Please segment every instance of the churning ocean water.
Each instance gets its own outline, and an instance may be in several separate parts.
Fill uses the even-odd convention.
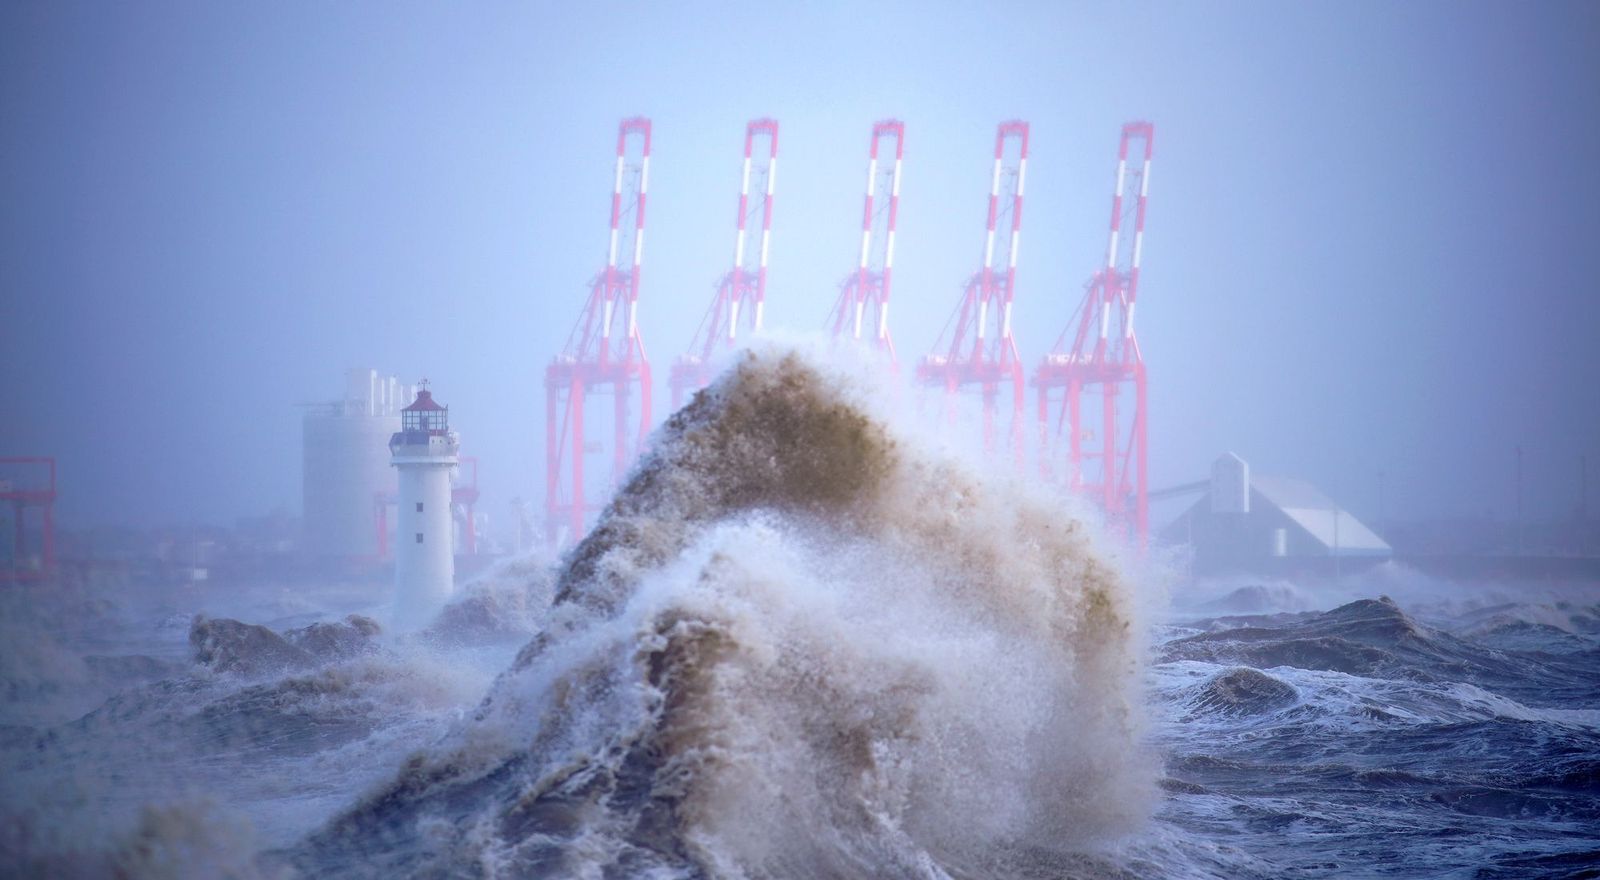
[[[859,389],[810,357],[778,350],[749,356],[667,423],[591,534],[558,565],[512,562],[473,585],[421,635],[386,634],[369,602],[353,592],[256,591],[224,607],[194,596],[8,596],[0,642],[0,872],[9,876],[244,877],[1074,878],[1079,877],[1600,877],[1600,587],[1464,589],[1382,569],[1323,590],[1291,583],[1210,585],[1170,600],[1049,493],[983,474],[877,419]]]

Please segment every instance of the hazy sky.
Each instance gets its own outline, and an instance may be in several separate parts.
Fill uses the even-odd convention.
[[[1600,484],[1600,162],[1600,3],[646,4],[4,3],[0,12],[0,453],[59,456],[64,522],[201,522],[299,506],[300,402],[336,398],[347,366],[430,377],[481,468],[493,516],[513,494],[542,498],[542,369],[569,331],[604,252],[616,121],[644,113],[656,124],[641,317],[664,412],[667,376],[729,262],[743,123],[770,114],[783,125],[768,310],[772,325],[818,328],[856,251],[868,126],[892,115],[908,124],[893,326],[904,359],[926,352],[979,259],[994,123],[1015,116],[1032,122],[1032,150],[1018,280],[1019,342],[1031,365],[1062,330],[1103,247],[1117,132],[1122,121],[1147,117],[1158,126],[1138,326],[1151,373],[1153,485],[1196,480],[1219,451],[1236,450],[1260,470],[1309,477],[1359,512],[1372,512],[1381,468],[1391,516],[1510,511],[1514,446],[1525,447],[1530,511],[1565,514],[1577,501],[1578,456],[1587,453]]]

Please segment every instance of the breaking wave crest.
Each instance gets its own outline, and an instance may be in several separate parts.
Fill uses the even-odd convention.
[[[670,420],[590,535],[569,553],[537,635],[496,683],[475,716],[289,855],[307,873],[354,875],[489,873],[523,876],[932,877],[1060,875],[1092,869],[1102,845],[1136,826],[1149,809],[1155,763],[1140,753],[1139,642],[1129,590],[1080,525],[1053,502],[921,450],[868,413],[852,386],[801,354],[750,354]]]

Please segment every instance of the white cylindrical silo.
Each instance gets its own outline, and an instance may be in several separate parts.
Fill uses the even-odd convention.
[[[339,402],[307,412],[303,420],[303,516],[305,548],[311,556],[349,558],[377,556],[379,548],[376,526],[376,506],[379,498],[393,498],[396,488],[396,475],[389,465],[388,440],[400,426],[399,416],[368,416],[364,404],[348,405]]]

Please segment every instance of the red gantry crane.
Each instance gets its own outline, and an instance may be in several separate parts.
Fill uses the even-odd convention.
[[[1137,120],[1122,126],[1105,266],[1090,278],[1074,330],[1069,326],[1036,371],[1042,470],[1047,478],[1053,477],[1052,464],[1060,457],[1061,434],[1066,433],[1066,485],[1097,499],[1111,517],[1128,524],[1142,544],[1148,535],[1146,370],[1134,328],[1153,139],[1153,124]],[[1085,391],[1100,392],[1099,414],[1086,413],[1081,401]],[[1133,386],[1133,411],[1125,418],[1119,407],[1125,386]],[[1123,234],[1131,220],[1131,235]]]
[[[896,359],[888,325],[888,315],[904,141],[904,124],[897,120],[883,120],[873,125],[866,188],[862,237],[858,269],[841,284],[841,293],[829,319],[834,339],[868,340],[874,349],[886,353],[891,364]],[[894,140],[893,164],[880,163],[880,142],[892,136]],[[875,198],[880,190],[888,195],[881,202]]]
[[[1011,445],[1018,465],[1022,460],[1022,423],[1024,418],[1025,384],[1023,368],[1012,333],[1012,313],[1029,135],[1028,122],[1013,119],[997,126],[982,268],[967,281],[955,313],[929,354],[922,358],[917,368],[918,382],[945,389],[947,413],[953,418],[957,396],[964,388],[975,386],[981,389],[985,449],[992,452],[996,444],[996,418],[1000,385],[1009,382],[1012,393]]]
[[[56,476],[56,461],[54,457],[22,456],[0,458],[0,502],[10,502],[12,519],[11,551],[4,566],[0,568],[0,582],[42,580],[53,576],[56,566],[54,516],[54,504],[57,499]],[[31,507],[39,510],[39,543],[37,556],[29,552],[27,544],[27,512]]]
[[[451,493],[451,502],[455,515],[461,524],[461,544],[455,548],[456,555],[476,555],[478,551],[475,506],[480,497],[478,478],[479,460],[477,456],[459,456],[460,470],[470,472],[470,480],[457,477],[453,482]]]
[[[610,222],[610,239],[606,266],[592,282],[587,304],[561,352],[546,370],[547,427],[546,528],[552,546],[559,541],[564,528],[572,541],[583,536],[589,506],[585,493],[585,454],[602,451],[601,444],[587,440],[584,421],[586,396],[608,386],[614,397],[614,432],[611,446],[613,482],[620,481],[632,457],[642,448],[651,420],[651,370],[639,332],[637,312],[646,212],[651,132],[651,122],[643,117],[624,120],[619,126]],[[637,392],[638,405],[637,433],[630,432],[632,401]]]
[[[763,323],[778,141],[778,123],[770,118],[750,121],[746,129],[733,267],[720,281],[712,304],[699,326],[687,352],[674,362],[669,378],[673,410],[678,409],[689,394],[710,382],[711,362],[719,350],[732,350],[737,344],[742,317],[750,334],[760,333]],[[747,225],[752,215],[759,215],[761,226],[759,249],[752,252],[747,246]],[[759,154],[753,153],[756,142],[764,137],[766,146]],[[751,199],[752,179],[756,185],[756,197]]]

